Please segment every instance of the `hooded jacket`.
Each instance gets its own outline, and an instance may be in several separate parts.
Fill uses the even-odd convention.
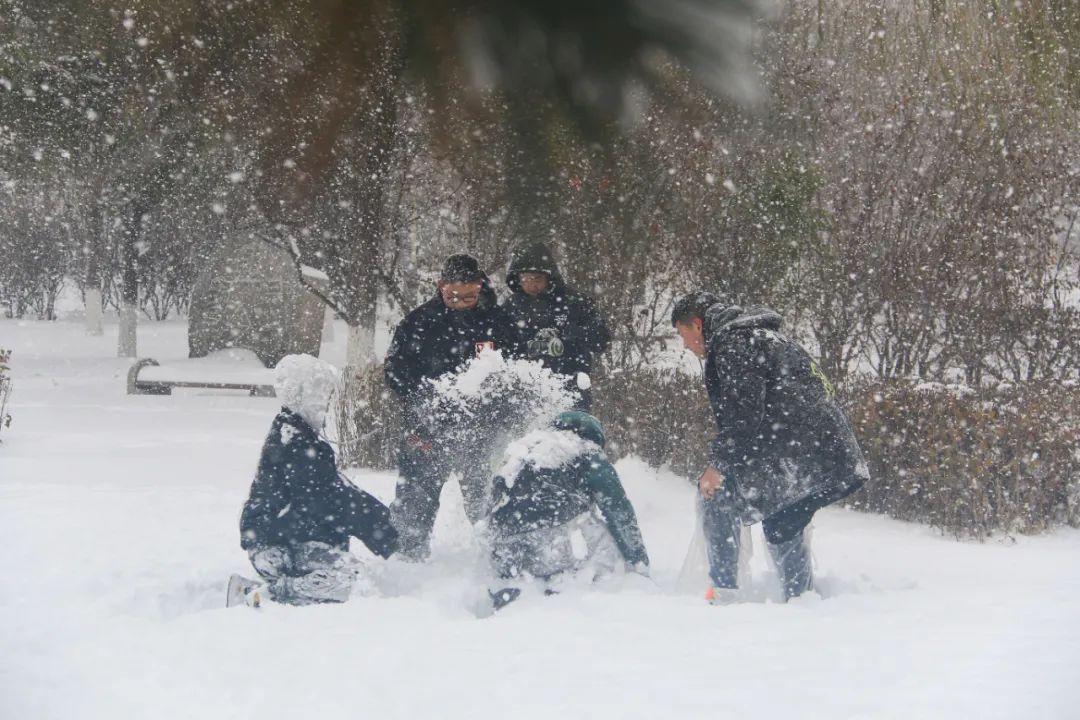
[[[506,279],[511,293],[503,305],[511,316],[522,328],[526,341],[531,340],[541,329],[554,328],[564,343],[564,354],[558,357],[540,356],[542,363],[554,372],[574,376],[579,372],[590,373],[594,356],[605,351],[610,342],[610,331],[591,300],[567,286],[555,262],[551,251],[542,243],[534,243],[523,248],[513,257]],[[549,276],[549,286],[537,296],[528,296],[521,287],[520,277],[523,272],[542,272]]]
[[[603,452],[605,440],[599,420],[578,410],[561,413],[552,428],[533,433],[508,449],[508,455],[515,455],[494,480],[493,512],[489,523],[493,532],[506,537],[561,525],[588,511],[597,510],[626,562],[632,565],[649,563],[634,509],[626,495],[616,471]]]
[[[321,542],[348,551],[350,536],[359,538],[375,554],[386,558],[397,548],[397,533],[390,523],[388,509],[374,497],[354,486],[338,474],[333,449],[315,430],[296,413],[286,407],[274,419],[264,444],[256,475],[241,515],[241,546],[248,551],[274,546],[291,546],[310,541]]]
[[[712,463],[727,480],[726,492],[730,493],[746,519],[755,520],[796,508],[812,512],[856,491],[869,476],[857,440],[835,399],[835,390],[804,349],[781,333],[781,317],[769,308],[715,305],[707,310],[703,325],[706,346],[705,381],[718,430],[711,452]]]
[[[468,310],[452,310],[445,305],[439,293],[407,315],[396,327],[385,361],[384,370],[387,383],[403,403],[408,428],[413,431],[419,427],[419,418],[415,417],[415,410],[425,391],[424,380],[436,378],[459,369],[477,354],[478,343],[491,343],[494,348],[512,357],[523,356],[524,349],[519,331],[507,312],[499,306],[488,278],[484,275],[479,302],[475,308]]]

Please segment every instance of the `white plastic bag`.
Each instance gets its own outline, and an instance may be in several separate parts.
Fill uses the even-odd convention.
[[[676,592],[683,594],[702,594],[712,584],[709,575],[709,565],[703,527],[703,509],[700,500],[695,499],[695,523],[683,564],[676,582]],[[750,565],[753,554],[752,538],[749,526],[742,525],[740,531],[740,546],[738,580],[740,594],[744,595],[751,588],[752,580]]]

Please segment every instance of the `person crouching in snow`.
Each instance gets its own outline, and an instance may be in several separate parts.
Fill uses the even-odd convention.
[[[262,582],[230,582],[230,605],[242,600],[257,605],[262,593],[278,602],[297,605],[327,602],[343,602],[348,598],[359,569],[359,561],[348,552],[350,536],[359,538],[374,554],[387,558],[397,548],[397,533],[390,523],[388,507],[338,474],[334,450],[321,435],[331,397],[337,386],[338,373],[330,364],[309,355],[289,355],[276,366],[275,390],[283,406],[273,421],[263,447],[257,472],[240,520],[241,542]]]
[[[781,577],[785,600],[815,589],[807,528],[817,511],[854,493],[869,479],[859,444],[835,396],[835,389],[804,348],[781,333],[782,317],[772,310],[761,306],[741,307],[710,293],[697,291],[677,301],[671,320],[686,348],[703,361],[704,382],[718,430],[710,451],[710,463],[697,481],[712,584],[705,598],[716,605],[738,601],[739,544],[742,524],[761,521],[767,547]]]
[[[559,414],[550,429],[533,432],[508,446],[501,469],[494,482],[493,510],[487,523],[494,569],[502,579],[511,581],[506,587],[490,594],[497,609],[519,596],[521,588],[515,581],[533,577],[549,585],[559,576],[591,571],[594,577],[611,572],[621,565],[634,572],[648,576],[649,561],[633,507],[629,501],[616,472],[604,453],[605,438],[599,420],[585,412],[572,411]]]

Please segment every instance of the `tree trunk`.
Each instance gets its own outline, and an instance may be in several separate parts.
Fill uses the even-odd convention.
[[[61,288],[54,289],[50,288],[46,290],[45,307],[45,320],[49,321],[53,321],[57,320],[56,312],[55,308],[58,295],[62,286],[61,284]]]
[[[348,326],[348,335],[346,351],[346,365],[356,371],[370,367],[376,362],[375,349],[375,329],[376,321],[375,302],[365,307],[357,318],[357,324]]]
[[[100,255],[92,244],[88,249],[88,262],[85,283],[84,299],[85,303],[85,326],[86,334],[92,336],[100,336],[104,335],[103,316],[103,306]]]
[[[100,286],[88,286],[85,293],[85,329],[87,335],[96,336],[100,336],[104,334],[103,320],[102,293]]]
[[[825,5],[824,0],[818,0],[817,7],[817,20],[816,24],[817,38],[817,49],[822,49],[825,41],[825,13],[824,15]]]
[[[100,336],[104,335],[103,318],[103,307],[101,271],[103,252],[105,246],[104,229],[101,210],[104,200],[99,190],[90,209],[89,232],[84,247],[87,259],[85,282],[85,326],[86,334],[92,336]]]
[[[328,306],[325,310],[322,334],[322,343],[329,343],[334,342],[335,338],[334,321],[335,317],[335,313],[333,309]]]
[[[122,302],[119,315],[118,357],[124,357],[133,358],[137,357],[137,303],[132,303],[125,299]]]
[[[121,305],[120,312],[120,325],[118,343],[118,357],[137,357],[138,265],[138,241],[141,234],[142,218],[143,214],[139,208],[134,208],[129,212],[125,224],[122,265]]]

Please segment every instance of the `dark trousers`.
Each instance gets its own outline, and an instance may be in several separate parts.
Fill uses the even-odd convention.
[[[805,529],[814,513],[800,512],[782,513],[764,520],[763,526],[767,547],[780,575],[786,598],[796,597],[814,588],[809,545],[805,537]],[[721,490],[711,499],[701,498],[703,525],[712,583],[715,587],[733,589],[738,587],[738,567],[742,523],[731,497]]]
[[[513,534],[500,533],[496,527],[491,538],[491,556],[493,568],[501,579],[511,580],[526,576],[548,581],[562,574],[589,570],[596,576],[609,574],[622,564],[622,557],[606,525],[590,510],[558,526],[539,528]]]
[[[430,551],[430,537],[439,507],[441,490],[451,473],[457,471],[461,476],[460,483],[467,516],[473,525],[487,516],[490,503],[490,469],[487,454],[480,443],[466,447],[461,443],[432,442],[430,448],[425,449],[403,440],[399,446],[398,463],[400,478],[396,487],[395,498],[390,507],[391,522],[399,534],[399,554],[413,560],[425,560]]]

